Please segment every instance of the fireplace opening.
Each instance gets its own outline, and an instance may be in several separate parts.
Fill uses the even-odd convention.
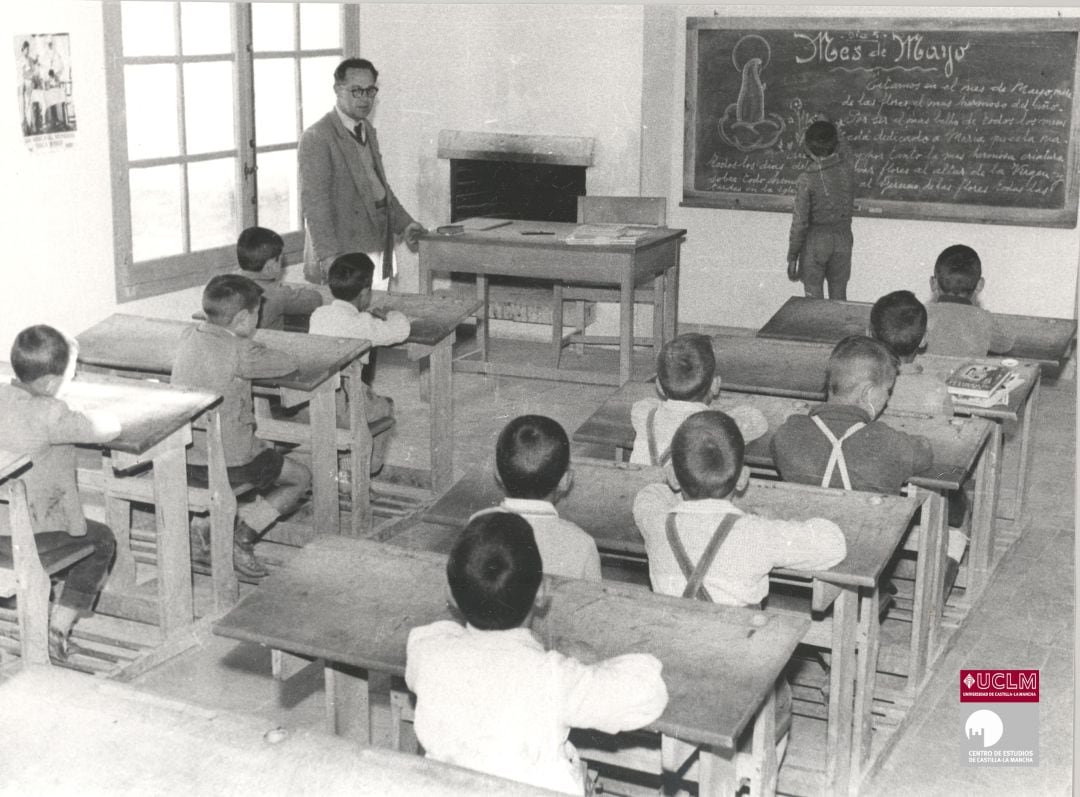
[[[454,158],[450,162],[451,222],[478,216],[522,220],[572,222],[576,220],[577,197],[585,195],[585,167],[576,165],[521,163],[522,162]]]

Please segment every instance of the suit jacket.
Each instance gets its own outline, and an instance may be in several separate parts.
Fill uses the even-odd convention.
[[[353,252],[379,252],[383,251],[387,223],[394,235],[400,235],[414,219],[401,205],[388,184],[385,185],[386,200],[378,206],[372,196],[375,187],[361,163],[357,142],[341,122],[336,110],[332,110],[306,130],[300,138],[298,153],[301,201],[305,220],[306,237],[304,256],[304,275],[311,282],[324,283],[326,278],[325,269],[334,257]],[[368,143],[377,171],[386,183],[378,140],[374,127],[367,123]]]

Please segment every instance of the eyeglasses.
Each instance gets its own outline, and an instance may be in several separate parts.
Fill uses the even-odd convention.
[[[341,87],[346,91],[355,99],[359,99],[365,97],[372,99],[378,94],[379,89],[377,86],[361,87]]]

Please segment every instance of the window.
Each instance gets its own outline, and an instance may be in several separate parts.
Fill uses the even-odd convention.
[[[346,52],[357,52],[358,16],[357,6],[326,3],[228,3],[226,2],[124,2],[103,4],[114,220],[117,297],[120,302],[201,284],[211,275],[235,268],[235,240],[242,229],[257,223],[282,233],[290,257],[301,253],[303,242],[296,159],[299,134],[333,106],[332,72]]]

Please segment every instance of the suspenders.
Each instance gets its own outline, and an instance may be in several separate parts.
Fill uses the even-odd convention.
[[[844,490],[851,490],[852,487],[842,446],[845,441],[866,425],[863,421],[857,422],[847,429],[840,438],[836,437],[823,421],[816,416],[810,416],[812,420],[822,432],[832,445],[832,450],[820,486],[829,488],[834,471],[838,468]]]
[[[664,465],[671,458],[670,444],[661,454],[658,450],[655,429],[655,417],[660,405],[651,408],[646,420],[646,427],[650,464],[655,465]]]
[[[677,562],[688,582],[681,597],[699,599],[712,602],[712,598],[703,585],[704,578],[712,564],[719,548],[728,535],[739,516],[735,514],[728,514],[724,516],[715,530],[695,568],[678,536],[675,513],[667,515],[666,526],[667,538]]]

